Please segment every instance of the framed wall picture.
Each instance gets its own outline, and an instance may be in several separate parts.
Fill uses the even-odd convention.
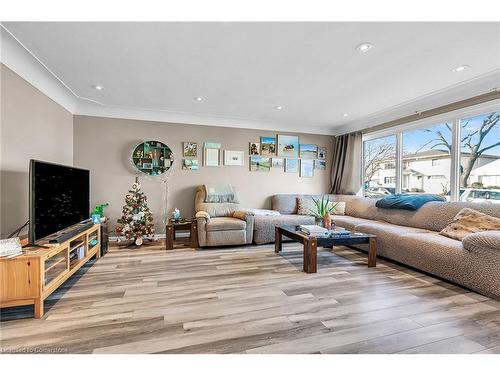
[[[318,154],[317,158],[323,160],[325,160],[326,159],[327,151],[326,147],[318,147]]]
[[[318,170],[326,170],[326,160],[320,160],[316,159],[314,162],[314,168]]]
[[[252,142],[250,142],[249,145],[249,155],[251,156],[256,155],[260,155],[260,143]]]
[[[197,157],[197,143],[195,142],[183,142],[183,156],[186,157]]]
[[[278,148],[277,146],[277,155],[285,157],[297,158],[299,155],[299,136],[279,135],[277,137]]]
[[[198,160],[196,159],[183,159],[182,169],[185,170],[198,170],[199,168]]]
[[[244,166],[244,151],[234,151],[224,150],[224,165],[229,166]]]
[[[314,160],[302,159],[300,161],[300,177],[313,177],[314,173]]]
[[[300,144],[299,148],[300,150],[300,158],[303,159],[316,159],[318,154],[318,149],[317,145],[309,144]]]
[[[204,148],[219,149],[221,148],[221,143],[213,142],[204,142]]]
[[[276,155],[276,138],[274,137],[268,137],[260,136],[261,153],[259,153],[263,156],[271,156]]]
[[[286,159],[285,160],[285,172],[290,173],[298,173],[299,167],[299,161],[298,159],[288,158]]]
[[[204,166],[213,167],[218,167],[220,164],[220,149],[216,148],[204,148]]]
[[[272,158],[272,167],[275,168],[283,168],[284,166],[284,159],[282,158]]]
[[[250,171],[262,171],[269,172],[271,168],[271,158],[264,157],[260,156],[251,156],[250,159]]]

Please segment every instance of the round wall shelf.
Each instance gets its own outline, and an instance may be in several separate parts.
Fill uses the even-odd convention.
[[[169,146],[159,141],[145,141],[135,147],[132,154],[132,161],[135,168],[145,174],[152,176],[158,176],[168,171],[172,166],[174,161],[172,152]]]

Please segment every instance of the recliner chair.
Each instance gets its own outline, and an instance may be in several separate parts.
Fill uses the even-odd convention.
[[[240,204],[227,202],[221,203],[210,203],[206,202],[206,190],[205,186],[199,186],[196,191],[195,202],[196,217],[198,226],[198,239],[200,247],[220,246],[229,245],[240,245],[252,243],[253,239],[254,218],[253,214],[241,209]]]

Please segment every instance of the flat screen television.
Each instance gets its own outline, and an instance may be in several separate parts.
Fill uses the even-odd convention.
[[[30,183],[29,194],[29,242],[33,244],[39,239],[55,233],[89,218],[90,214],[90,174],[89,170],[35,160],[30,160],[29,179]]]

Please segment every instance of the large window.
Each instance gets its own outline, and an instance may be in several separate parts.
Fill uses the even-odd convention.
[[[363,149],[364,177],[364,190],[365,196],[374,198],[390,194],[395,192],[396,162],[396,137],[392,135],[385,137],[371,140],[364,142]]]
[[[498,197],[500,190],[500,112],[493,112],[460,120],[461,137],[460,152],[460,200],[489,201],[493,203],[500,203]]]
[[[392,131],[388,130],[363,136],[363,163],[364,167],[363,188],[365,196],[376,198],[393,193],[427,193],[445,196],[449,200],[455,200],[500,203],[500,111],[490,104],[490,110],[478,115],[470,110],[457,111],[453,114],[440,116],[434,123],[430,121],[426,124],[423,120],[417,123],[399,126]],[[491,109],[497,110],[491,113]]]
[[[452,133],[452,123],[445,123],[403,132],[403,151],[402,158],[403,162],[402,179],[402,193],[426,193],[442,195],[449,197],[451,188],[451,155]]]

